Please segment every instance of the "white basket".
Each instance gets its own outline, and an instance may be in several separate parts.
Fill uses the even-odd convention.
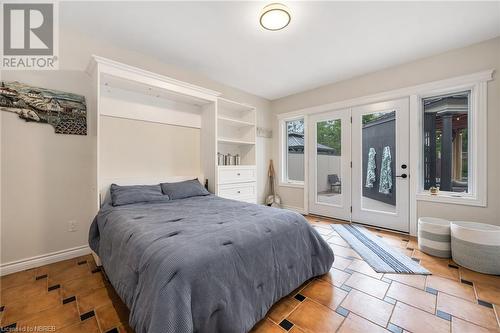
[[[450,226],[450,221],[441,218],[425,217],[421,217],[418,221],[418,246],[420,251],[433,256],[444,258],[451,258],[451,253]]]
[[[453,221],[451,224],[451,244],[453,259],[457,264],[478,272],[489,274],[500,275],[500,227],[487,224],[471,222]]]

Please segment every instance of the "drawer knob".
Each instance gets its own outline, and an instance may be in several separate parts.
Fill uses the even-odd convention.
[[[238,190],[237,193],[241,193],[242,192]]]
[[[240,176],[240,173],[237,173],[237,176]]]

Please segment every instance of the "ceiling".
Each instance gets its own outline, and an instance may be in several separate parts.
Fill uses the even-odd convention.
[[[117,45],[151,55],[167,63],[201,73],[212,79],[271,100],[324,85],[489,39],[500,35],[500,2],[284,2],[292,10],[292,21],[285,30],[274,32],[259,27],[258,18],[261,8],[271,2],[60,2],[60,29],[68,27],[90,35],[96,35]]]

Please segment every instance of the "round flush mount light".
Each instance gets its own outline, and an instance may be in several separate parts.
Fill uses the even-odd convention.
[[[284,28],[289,24],[291,20],[291,16],[290,11],[288,7],[282,4],[278,3],[274,3],[268,5],[263,8],[260,17],[260,23],[262,27],[268,30],[275,31],[280,30]]]

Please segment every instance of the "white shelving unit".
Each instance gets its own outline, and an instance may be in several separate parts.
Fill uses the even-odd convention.
[[[89,100],[89,106],[96,111],[91,120],[97,148],[96,161],[96,210],[112,182],[118,182],[122,184],[149,183],[156,183],[167,178],[173,182],[196,176],[202,181],[207,180],[209,191],[226,198],[256,203],[256,108],[251,106],[221,98],[220,93],[101,57],[93,56],[87,70],[92,79],[94,93]],[[112,126],[113,134],[104,127],[119,123],[121,119],[149,124],[153,127],[159,124],[199,130],[200,165],[190,171],[198,174],[182,175],[165,175],[162,168],[155,168],[153,173],[151,164],[137,162],[135,154],[129,154],[124,151],[124,144],[117,137],[138,141],[145,138],[133,138],[134,133],[126,133],[119,125]],[[166,146],[164,141],[153,140],[149,142],[143,142],[145,149],[139,153],[150,154],[139,160],[152,162],[156,166],[164,165],[169,155],[158,154]],[[217,151],[223,154],[240,155],[241,166],[217,166]],[[135,169],[116,168],[116,160],[123,166],[132,165]]]
[[[257,199],[256,178],[256,111],[255,107],[221,98],[218,98],[217,105],[217,152],[224,154],[239,155],[241,159],[241,163],[237,166],[231,165],[218,165],[217,180],[217,194],[222,197],[249,202],[256,203]]]

